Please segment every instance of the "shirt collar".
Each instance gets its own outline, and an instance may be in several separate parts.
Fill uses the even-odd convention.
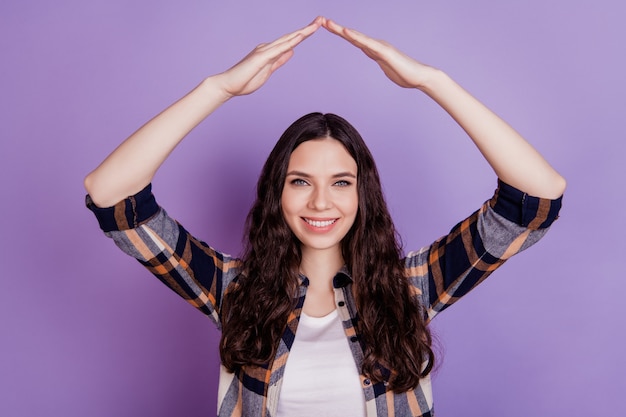
[[[345,287],[353,282],[353,280],[346,266],[344,265],[338,272],[333,279],[333,287],[336,288],[341,288]]]
[[[353,280],[345,264],[336,274],[333,279],[333,288],[342,288],[353,282]],[[300,273],[298,274],[300,281],[300,285],[308,288],[309,280],[304,274]]]

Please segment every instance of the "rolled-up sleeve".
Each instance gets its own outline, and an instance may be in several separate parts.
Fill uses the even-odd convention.
[[[219,310],[226,286],[236,277],[239,271],[240,261],[216,250],[205,243],[195,238],[158,205],[149,185],[138,193],[121,201],[114,206],[105,208],[97,207],[87,195],[85,204],[95,214],[101,229],[111,238],[122,251],[135,258],[162,282],[195,307],[211,318],[220,327]]]
[[[409,277],[421,299],[422,304],[427,307],[427,314],[430,319],[451,305],[475,287],[512,256],[533,245],[543,237],[550,226],[558,217],[562,199],[545,199],[531,196],[499,180],[497,189],[492,198],[483,204],[481,208],[452,228],[450,232],[429,246],[408,254],[405,263]]]

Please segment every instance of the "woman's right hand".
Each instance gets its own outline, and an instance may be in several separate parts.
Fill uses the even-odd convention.
[[[323,17],[317,17],[314,21],[299,30],[286,34],[272,42],[260,44],[240,61],[228,70],[215,76],[227,97],[237,96],[250,94],[257,90],[268,80],[272,73],[284,64],[293,56],[295,47],[318,30],[322,26]]]
[[[160,166],[170,153],[191,130],[227,100],[233,96],[249,94],[257,90],[264,84],[274,71],[290,59],[296,46],[320,28],[324,18],[318,17],[310,24],[296,31],[285,35],[271,43],[260,45],[238,63],[223,73],[207,78],[189,93],[156,116],[129,137],[119,146],[95,169],[85,179],[85,186],[94,203],[101,207],[111,206],[122,199],[139,191],[149,183]]]

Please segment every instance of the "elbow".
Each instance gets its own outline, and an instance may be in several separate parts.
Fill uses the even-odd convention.
[[[90,197],[92,202],[99,207],[107,207],[107,201],[103,198],[102,193],[98,188],[96,176],[93,171],[84,178],[83,183],[85,189],[87,193]]]
[[[93,179],[93,171],[86,176],[85,177],[83,181],[83,185],[87,193],[91,196],[93,192],[93,184],[94,180]]]
[[[560,198],[564,194],[567,184],[566,179],[557,173],[555,173],[554,177],[550,179],[550,181],[545,183],[544,191],[540,193],[536,196],[551,199],[556,199]]]
[[[94,194],[97,195],[98,193],[96,176],[92,170],[84,179],[83,182],[84,187],[86,191],[90,196],[93,200]]]
[[[90,173],[84,178],[83,183],[84,187],[88,194],[90,194],[93,180],[92,179],[92,173]]]
[[[561,197],[564,193],[567,186],[567,182],[565,178],[560,175],[557,174],[557,179],[556,177],[554,188],[555,186],[555,193],[557,197]]]

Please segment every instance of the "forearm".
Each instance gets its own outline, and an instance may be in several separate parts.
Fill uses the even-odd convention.
[[[507,183],[533,196],[545,198],[556,198],[562,195],[566,184],[564,178],[518,133],[508,124],[471,95],[448,76],[441,71],[433,69],[420,89],[434,100],[451,115],[454,120],[461,126],[473,141],[499,177]]]
[[[272,74],[293,56],[293,49],[317,30],[323,21],[319,16],[309,25],[285,35],[270,43],[263,43],[258,46],[238,63],[223,73],[208,78],[188,94],[154,118],[127,139],[92,172],[85,178],[85,186],[95,204],[101,207],[110,206],[144,188],[152,179],[157,170],[171,152],[189,132],[230,97],[251,94],[263,85]]]
[[[224,93],[216,77],[209,77],[190,92],[144,125],[123,142],[93,171],[85,179],[84,184],[94,203],[101,207],[111,206],[130,195],[137,193],[149,183],[158,169],[172,151],[190,131],[228,99],[229,95]]]

